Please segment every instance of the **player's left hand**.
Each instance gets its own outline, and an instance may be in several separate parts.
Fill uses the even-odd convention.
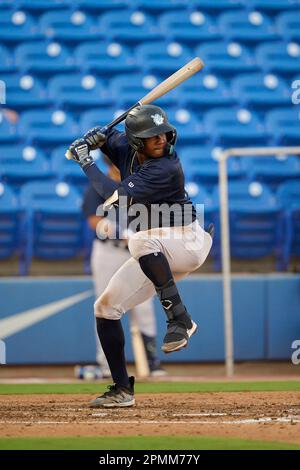
[[[98,126],[91,129],[85,134],[84,133],[84,138],[86,141],[88,145],[90,150],[94,150],[100,148],[104,145],[106,141],[105,128],[103,127]]]
[[[70,146],[67,151],[65,155],[67,159],[71,159],[79,163],[82,168],[85,169],[90,166],[95,162],[90,154],[89,147],[85,139],[76,139]]]

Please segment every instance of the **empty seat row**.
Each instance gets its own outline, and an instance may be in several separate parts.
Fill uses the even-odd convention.
[[[53,38],[62,42],[77,43],[88,40],[109,38],[127,44],[135,45],[139,42],[167,38],[192,45],[200,41],[207,41],[215,39],[222,39],[239,41],[249,44],[282,38],[289,40],[298,40],[300,36],[299,30],[300,20],[300,7],[298,11],[281,13],[275,20],[271,20],[267,15],[258,11],[248,12],[244,10],[223,13],[216,19],[200,11],[191,12],[184,10],[166,13],[160,16],[158,21],[141,11],[131,11],[127,9],[105,13],[98,18],[79,10],[63,10],[46,12],[37,23],[31,15],[23,11],[3,11],[0,20],[0,40],[14,43],[23,41],[25,36],[27,40],[39,39],[43,37]]]
[[[36,147],[20,145],[1,145],[0,150],[0,178],[17,188],[26,182],[39,179],[47,179],[56,177],[62,180],[76,184],[80,188],[87,184],[87,178],[78,165],[71,163],[64,156],[68,145],[62,145],[54,149],[48,158],[42,150]],[[280,183],[295,178],[300,178],[300,156],[283,155],[272,157],[265,157],[229,158],[227,170],[229,180],[254,180],[264,182],[275,190]],[[203,146],[179,147],[178,152],[184,169],[186,180],[204,185],[206,188],[210,188],[218,183],[219,174],[218,163],[221,147]],[[93,157],[101,169],[105,171],[105,165],[101,158],[100,152],[93,150]]]
[[[121,74],[110,81],[108,86],[97,76],[89,74],[59,74],[50,79],[46,87],[41,80],[31,75],[21,75],[17,74],[7,75],[3,74],[1,78],[6,87],[6,101],[11,108],[21,111],[27,109],[39,107],[44,108],[51,105],[73,111],[77,111],[97,106],[110,107],[114,104],[117,107],[130,107],[159,83],[159,78],[154,75],[134,74]],[[235,77],[229,85],[221,78],[211,74],[202,74],[193,77],[158,100],[161,106],[170,106],[185,107],[196,112],[213,107],[238,105],[263,111],[280,106],[288,106],[292,101],[290,83],[278,76],[271,74],[253,73]]]
[[[291,256],[300,256],[300,179],[281,184],[275,196],[266,185],[256,182],[230,182],[228,187],[230,243],[231,256],[238,259],[251,260],[257,259],[272,255],[276,257],[276,264],[278,271],[287,269]],[[187,189],[197,207],[200,212],[204,210],[204,218],[205,226],[212,222],[216,225],[216,233],[212,252],[216,271],[221,268],[221,238],[219,204],[219,186],[215,187],[212,193],[208,193],[204,188],[193,182],[187,185]]]
[[[18,199],[9,185],[0,183],[0,258],[5,259],[17,254],[20,259],[20,273],[27,273],[33,257],[48,259],[67,259],[84,253],[88,248],[89,237],[84,224],[81,209],[81,198],[75,188],[66,183],[54,180],[46,182],[33,182],[23,185]],[[232,256],[242,259],[258,259],[270,255],[276,255],[278,269],[286,269],[291,255],[300,255],[300,187],[299,180],[285,183],[278,189],[276,196],[263,184],[256,182],[247,183],[239,182],[230,182],[229,187],[230,235]],[[204,225],[213,220],[216,227],[215,244],[212,252],[216,268],[220,266],[221,257],[219,205],[219,190],[217,186],[211,193],[192,182],[187,188],[200,214],[204,210]]]
[[[267,113],[263,122],[256,113],[246,109],[232,109],[216,108],[204,113],[203,119],[199,119],[196,114],[186,109],[166,109],[170,120],[178,130],[180,145],[191,145],[209,141],[214,145],[229,146],[257,145],[270,143],[277,144],[297,145],[299,141],[299,133],[300,127],[299,112],[296,106],[292,107],[276,109]],[[83,113],[79,123],[68,113],[61,110],[51,111],[27,111],[23,113],[17,125],[12,125],[5,119],[4,115],[0,115],[0,143],[10,143],[24,140],[28,143],[35,143],[53,146],[63,143],[67,144],[96,125],[104,126],[124,110],[116,111],[112,109],[97,108]],[[123,128],[120,123],[119,128]]]
[[[80,45],[72,52],[66,47],[57,42],[36,41],[19,45],[16,49],[13,57],[5,46],[0,46],[0,73],[19,71],[21,73],[31,73],[43,76],[49,76],[66,72],[73,72],[77,70],[99,74],[104,78],[110,78],[121,73],[143,72],[156,74],[161,77],[165,76],[173,72],[183,65],[196,55],[200,56],[205,62],[207,72],[221,75],[225,77],[231,77],[240,73],[246,73],[255,72],[260,70],[266,73],[274,73],[290,77],[300,72],[300,45],[296,42],[282,42],[262,43],[252,53],[248,48],[237,42],[227,42],[221,41],[204,43],[192,49],[177,42],[158,41],[142,44],[136,47],[133,55],[126,46],[122,46],[119,42],[108,43],[104,42],[88,42]]]

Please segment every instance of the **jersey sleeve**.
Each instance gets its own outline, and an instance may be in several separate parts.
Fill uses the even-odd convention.
[[[147,203],[145,202],[153,203],[161,201],[168,194],[172,193],[172,182],[174,178],[174,170],[171,165],[162,165],[159,160],[150,160],[142,166],[139,172],[134,173],[122,181],[120,193],[125,193],[131,197],[137,202]]]
[[[106,143],[101,147],[101,151],[110,159],[113,164],[120,168],[120,163],[124,158],[128,151],[129,146],[127,137],[126,137],[125,133],[119,131],[113,128],[114,129],[109,129],[106,133]]]

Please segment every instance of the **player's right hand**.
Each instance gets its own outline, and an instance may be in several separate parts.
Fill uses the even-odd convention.
[[[98,148],[101,148],[103,144],[104,145],[106,141],[106,137],[104,133],[104,128],[99,126],[98,126],[89,130],[84,136],[84,138],[87,143],[89,147],[89,150],[94,150]]]

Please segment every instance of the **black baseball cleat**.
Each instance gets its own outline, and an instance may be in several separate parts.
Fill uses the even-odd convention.
[[[106,407],[104,408],[113,407],[130,407],[135,404],[134,391],[134,385],[135,379],[133,376],[129,378],[129,383],[128,387],[121,386],[116,384],[108,386],[109,390],[92,401],[89,406],[92,408],[97,408]]]
[[[167,323],[168,323],[167,332],[165,336],[163,344],[161,348],[163,352],[168,353],[179,351],[183,348],[186,347],[189,339],[197,330],[197,325],[188,315],[184,314],[179,317],[175,320],[168,320]]]

